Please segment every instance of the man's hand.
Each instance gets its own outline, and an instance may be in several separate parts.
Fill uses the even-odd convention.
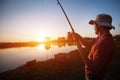
[[[81,38],[84,39],[79,35],[81,34],[75,33],[71,33],[73,37],[77,39],[78,40],[80,40]]]
[[[72,33],[70,34],[74,37],[72,38],[76,38],[74,39],[78,41],[81,43],[83,44],[81,45],[88,46],[92,46],[94,42],[93,43],[93,39],[92,41],[85,41],[85,40],[80,34],[76,33]]]

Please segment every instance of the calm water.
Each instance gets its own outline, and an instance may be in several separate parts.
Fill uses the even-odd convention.
[[[42,61],[47,60],[55,57],[53,56],[58,53],[70,52],[71,50],[75,50],[76,48],[76,46],[69,46],[59,47],[56,45],[51,45],[50,48],[46,48],[45,50],[45,45],[43,44],[40,45],[35,47],[28,47],[14,48],[0,49],[0,72],[1,72],[11,69],[17,68],[17,67],[22,65],[29,61],[34,60],[32,59],[36,59],[38,61]]]

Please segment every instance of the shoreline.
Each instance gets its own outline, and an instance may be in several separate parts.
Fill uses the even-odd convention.
[[[15,69],[10,70],[0,73],[0,79],[3,80],[85,80],[84,69],[84,64],[80,55],[77,50],[73,50],[68,53],[70,57],[71,58],[67,59],[66,58],[67,55],[62,57],[65,57],[61,59],[59,56],[54,59],[50,59],[45,61],[38,62],[34,60],[30,61],[29,61],[26,63],[20,66]],[[116,43],[116,53],[109,67],[109,79],[107,80],[119,80],[120,78],[119,74],[120,72],[120,68],[119,70],[120,65],[119,60],[120,62],[120,53],[119,55],[120,51],[120,47],[119,43],[120,43],[119,41],[114,43]],[[84,48],[87,54],[89,52],[90,48]]]

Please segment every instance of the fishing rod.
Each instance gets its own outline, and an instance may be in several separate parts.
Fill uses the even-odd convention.
[[[74,37],[76,42],[77,42],[77,47],[79,52],[82,57],[83,60],[85,64],[89,64],[89,63],[88,59],[85,55],[80,42],[75,35],[72,36]],[[59,0],[57,0],[58,3],[64,14],[68,22],[71,29],[73,33],[74,34],[75,34],[75,32],[71,23],[66,13]]]
[[[59,0],[57,0],[57,1],[63,12],[68,22],[71,29],[74,34],[75,32],[69,19],[66,13]]]

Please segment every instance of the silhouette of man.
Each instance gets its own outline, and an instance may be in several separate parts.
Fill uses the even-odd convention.
[[[107,74],[107,70],[113,55],[115,52],[115,47],[114,43],[113,38],[110,32],[111,29],[115,29],[114,25],[113,27],[112,24],[112,17],[110,15],[106,14],[100,14],[96,16],[96,20],[90,20],[89,23],[90,24],[94,26],[95,35],[96,33],[98,37],[94,40],[89,42],[84,41],[82,37],[78,34],[76,33],[74,34],[78,39],[84,46],[92,46],[91,50],[88,56],[87,57],[82,54],[80,55],[83,55],[83,59],[87,60],[86,61],[85,66],[85,70],[86,80],[105,80]]]

